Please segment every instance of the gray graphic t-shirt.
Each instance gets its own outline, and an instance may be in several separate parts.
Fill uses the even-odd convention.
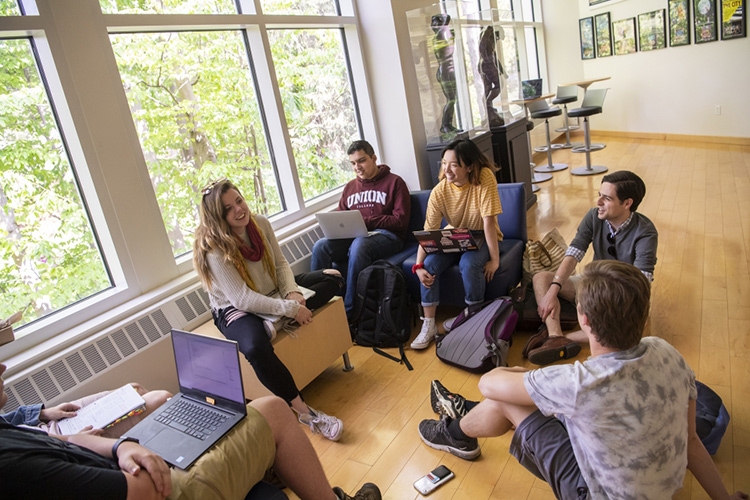
[[[696,400],[695,375],[678,351],[660,337],[646,337],[635,347],[628,350],[599,356],[572,364],[551,366],[527,372],[524,378],[526,389],[541,412],[546,415],[554,414],[565,421],[575,455],[592,499],[669,499],[682,485],[687,463],[687,420],[688,398]]]

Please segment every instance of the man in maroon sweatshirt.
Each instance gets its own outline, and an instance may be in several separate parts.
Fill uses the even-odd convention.
[[[362,270],[377,260],[389,257],[399,251],[403,246],[407,232],[410,215],[410,195],[406,185],[402,178],[391,172],[387,165],[378,165],[374,149],[367,141],[359,140],[351,144],[347,152],[356,177],[345,185],[337,210],[360,210],[369,233],[369,235],[352,239],[320,239],[314,245],[311,262],[311,270],[331,268],[334,262],[339,263],[342,269],[346,263],[346,280],[345,307],[347,316],[351,316],[354,306],[357,277]]]

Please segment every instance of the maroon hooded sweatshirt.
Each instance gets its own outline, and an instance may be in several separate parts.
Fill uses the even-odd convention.
[[[407,186],[401,177],[392,173],[387,165],[378,165],[379,172],[371,179],[363,180],[356,178],[347,183],[343,191],[339,204],[338,210],[360,210],[368,230],[384,229],[392,232],[403,239],[406,237],[410,215],[410,196]]]

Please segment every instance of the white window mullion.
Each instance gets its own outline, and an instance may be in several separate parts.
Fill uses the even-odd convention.
[[[283,194],[285,207],[287,214],[299,211],[302,207],[302,191],[296,170],[296,166],[293,153],[275,71],[274,71],[268,37],[264,24],[246,29],[248,39],[253,62],[256,72],[256,78],[260,100],[262,105],[269,137],[279,180],[279,188]]]

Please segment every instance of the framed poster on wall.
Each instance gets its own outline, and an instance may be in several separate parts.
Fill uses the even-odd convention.
[[[746,0],[722,0],[721,7],[721,16],[722,20],[721,27],[721,36],[722,40],[745,37],[747,36],[746,27]]]
[[[682,46],[690,44],[690,0],[668,0],[669,36],[669,43],[670,47]]]
[[[610,21],[610,13],[608,12],[594,16],[595,35],[596,45],[596,53],[597,57],[605,57],[613,55],[612,46],[611,26]]]
[[[635,17],[625,19],[616,21],[612,23],[614,50],[615,55],[620,55],[634,53],[637,51],[636,38]]]
[[[664,9],[660,9],[654,11],[638,15],[639,46],[641,51],[648,51],[666,48],[666,38],[665,15]]]
[[[716,5],[714,0],[692,0],[694,8],[694,36],[696,44],[717,41]]]
[[[588,0],[589,5],[590,9],[598,8],[622,1],[623,0]]]
[[[580,43],[581,47],[581,58],[584,60],[596,58],[594,46],[594,34],[593,17],[588,17],[579,20]]]

